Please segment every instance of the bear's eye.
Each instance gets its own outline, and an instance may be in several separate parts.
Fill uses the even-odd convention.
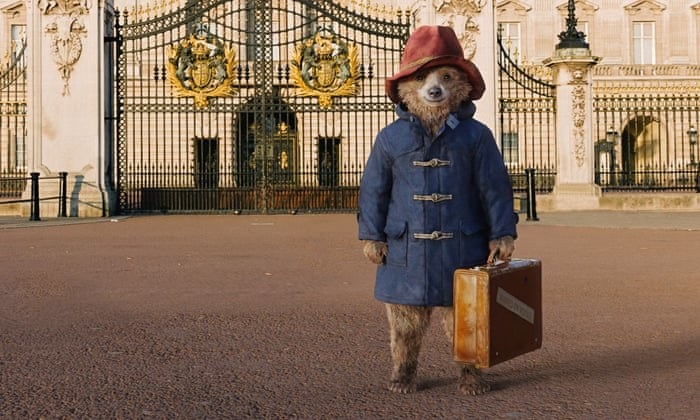
[[[443,73],[442,79],[446,81],[449,81],[451,79],[451,75],[449,73],[445,73],[444,75]]]
[[[426,77],[426,74],[424,72],[420,72],[415,75],[415,80],[419,81],[423,81]]]

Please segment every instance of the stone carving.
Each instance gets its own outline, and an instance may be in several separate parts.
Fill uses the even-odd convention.
[[[480,13],[487,3],[487,0],[434,0],[433,3],[435,10],[439,13],[452,13],[459,14]]]
[[[586,151],[585,142],[585,131],[586,103],[585,99],[586,93],[586,69],[579,68],[572,71],[572,79],[569,84],[573,85],[572,96],[572,110],[573,124],[574,152],[576,163],[578,167],[582,167],[585,162]]]
[[[45,27],[45,31],[50,37],[50,53],[57,66],[64,84],[62,94],[64,96],[70,94],[69,85],[71,74],[82,53],[82,45],[81,38],[86,36],[87,32],[85,25],[82,20],[82,16],[89,14],[91,4],[86,0],[39,0],[38,7],[45,16],[51,17],[49,22]]]
[[[457,30],[455,22],[456,15],[451,15],[444,24],[452,28],[456,33],[464,52],[465,59],[472,60],[476,52],[477,44],[476,36],[480,33],[480,29],[477,23],[469,16],[464,17],[466,20],[463,30]]]
[[[480,32],[480,28],[475,18],[483,9],[487,2],[486,0],[434,0],[433,5],[437,13],[447,15],[446,25],[454,29],[463,48],[466,59],[472,59],[475,55],[477,46],[476,37]],[[464,28],[457,28],[456,20],[464,20]]]

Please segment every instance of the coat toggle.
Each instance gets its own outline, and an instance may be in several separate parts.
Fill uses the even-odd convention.
[[[450,232],[434,231],[431,233],[414,233],[413,236],[416,239],[437,240],[450,239],[454,238],[454,234]]]
[[[414,161],[411,163],[415,166],[426,167],[434,167],[449,166],[451,165],[451,161],[447,160],[442,160],[435,158],[434,158],[427,161]]]
[[[423,195],[413,194],[413,200],[422,201],[431,201],[435,203],[443,201],[452,200],[453,198],[452,194],[447,194],[431,193],[433,194]]]

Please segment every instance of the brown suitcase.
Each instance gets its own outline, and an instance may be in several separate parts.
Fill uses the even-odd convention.
[[[533,259],[515,259],[505,263],[500,263],[493,266],[483,266],[470,269],[457,269],[454,275],[454,359],[459,362],[472,364],[479,368],[486,368],[540,348],[542,343],[541,274],[541,261]]]

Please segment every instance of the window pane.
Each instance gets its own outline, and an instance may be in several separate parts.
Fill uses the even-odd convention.
[[[23,136],[15,135],[14,144],[15,142],[15,165],[16,169],[21,170],[26,170],[26,149],[25,140]]]
[[[643,55],[642,44],[640,39],[635,39],[634,42],[634,64],[643,64]]]
[[[577,30],[581,32],[588,38],[588,29],[589,25],[588,22],[584,21],[579,21],[577,25]]]
[[[498,24],[501,31],[501,36],[503,44],[508,51],[511,58],[520,63],[521,56],[520,33],[520,22],[502,22]]]
[[[26,31],[26,25],[12,25],[11,28],[11,38],[13,41],[17,41],[25,39]]]
[[[639,22],[634,22],[633,25],[633,37],[638,38],[642,36],[642,30],[643,32],[642,24]]]
[[[502,133],[502,151],[504,162],[508,165],[514,165],[518,163],[519,159],[518,137],[518,133],[511,132],[509,133]]]
[[[654,60],[652,48],[650,47],[644,49],[643,62],[642,64],[654,64]]]
[[[633,50],[633,64],[655,64],[655,31],[654,22],[633,22],[633,32],[632,36]]]

